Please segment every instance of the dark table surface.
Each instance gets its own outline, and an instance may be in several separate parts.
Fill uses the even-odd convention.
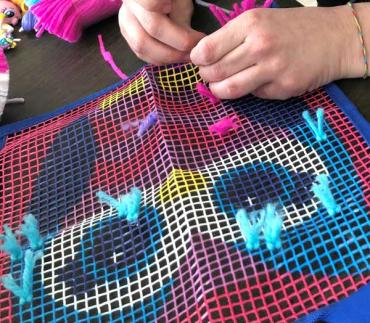
[[[111,52],[117,63],[125,73],[130,74],[142,66],[143,62],[136,58],[120,34],[117,17],[112,17],[86,30],[82,39],[76,44],[70,44],[45,33],[41,39],[36,39],[33,34],[21,34],[22,41],[16,49],[7,52],[10,68],[10,97],[23,97],[27,100],[25,104],[10,105],[6,107],[0,125],[7,124],[49,112],[107,87],[119,80],[102,58],[100,54],[97,39],[97,34],[102,34],[107,49]],[[338,84],[366,118],[370,122],[370,80],[355,79],[339,81]],[[216,21],[205,8],[196,7],[193,22],[193,27],[210,34],[217,26]],[[294,1],[279,1],[280,6],[293,6]]]

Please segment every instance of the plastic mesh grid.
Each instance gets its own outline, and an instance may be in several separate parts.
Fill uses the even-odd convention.
[[[19,306],[16,299],[0,286],[0,321],[108,320],[120,322],[125,320],[194,321],[291,321],[322,306],[348,296],[369,280],[369,262],[370,149],[348,118],[323,89],[286,101],[267,101],[248,96],[239,100],[223,102],[215,106],[196,92],[195,85],[200,79],[194,66],[187,65],[166,67],[146,67],[114,89],[52,118],[8,135],[0,154],[0,223],[17,229],[24,214],[31,212],[37,216],[42,233],[47,237],[44,257],[35,270],[34,298],[31,304]],[[248,252],[234,217],[236,209],[258,210],[268,202],[278,202],[285,214],[281,250],[269,252],[263,242],[259,250]],[[144,191],[144,202],[137,225],[131,225],[116,216],[115,211],[99,203],[95,197],[97,190],[103,190],[115,197],[128,191],[134,185]],[[330,173],[333,193],[343,212],[331,218],[309,191],[318,173]],[[319,107],[325,108],[327,141],[319,145],[301,117],[302,111]],[[235,132],[222,138],[208,132],[208,126],[227,116],[237,114],[242,126]],[[136,137],[136,128],[127,131],[123,125],[143,118],[151,111],[157,111],[161,122],[141,138]],[[12,272],[17,276],[21,271],[21,264],[11,264],[7,256],[2,254],[0,260],[1,274]]]

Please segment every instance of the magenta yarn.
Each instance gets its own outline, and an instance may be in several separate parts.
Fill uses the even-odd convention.
[[[84,28],[111,16],[117,14],[122,3],[122,0],[42,0],[31,8],[31,12],[37,17],[38,21],[35,27],[38,30],[46,31],[62,39],[72,43],[77,42],[80,38]],[[41,36],[42,32],[40,32],[37,36]]]
[[[7,60],[3,50],[1,48],[0,53],[0,73],[5,73],[9,71],[9,68]]]

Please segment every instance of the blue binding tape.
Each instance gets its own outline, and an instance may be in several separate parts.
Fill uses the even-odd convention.
[[[327,92],[331,98],[342,110],[349,118],[357,129],[365,139],[368,145],[370,145],[370,124],[358,110],[357,108],[349,99],[337,85],[333,83],[330,84],[323,87]]]

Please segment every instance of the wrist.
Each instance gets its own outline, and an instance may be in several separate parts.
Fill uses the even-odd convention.
[[[356,25],[356,21],[350,7],[347,5],[346,5],[335,8],[338,21],[340,21],[342,26],[337,32],[342,35],[341,44],[338,50],[340,54],[339,65],[339,74],[338,78],[358,78],[364,76],[365,66],[363,52],[363,48],[358,28]],[[358,5],[354,5],[356,12],[359,9]],[[359,18],[359,23],[362,24],[361,17]]]

